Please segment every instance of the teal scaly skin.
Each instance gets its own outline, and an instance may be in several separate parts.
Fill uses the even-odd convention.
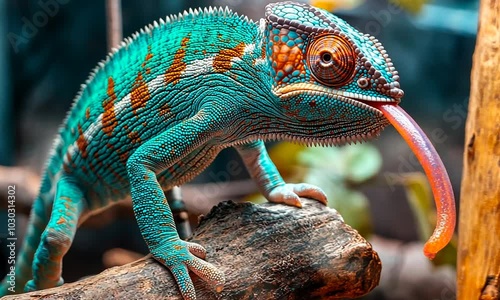
[[[334,145],[363,140],[377,135],[389,122],[382,111],[369,103],[398,104],[403,94],[399,84],[399,77],[383,47],[375,38],[361,33],[331,13],[303,4],[285,2],[266,6],[266,18],[257,23],[224,9],[209,9],[192,11],[154,23],[129,38],[91,73],[90,77],[77,96],[73,106],[62,126],[45,170],[39,194],[34,203],[30,219],[30,226],[16,265],[15,284],[4,280],[2,293],[38,290],[61,285],[62,258],[70,247],[78,224],[95,211],[131,195],[135,215],[142,234],[154,258],[166,266],[173,275],[184,299],[197,299],[188,271],[192,271],[220,292],[224,283],[224,274],[205,260],[205,249],[200,245],[180,240],[163,191],[187,182],[206,168],[223,148],[233,146],[239,151],[249,172],[268,201],[301,207],[299,197],[309,197],[326,204],[326,196],[319,188],[306,184],[286,184],[267,154],[263,140],[286,140],[309,144]]]

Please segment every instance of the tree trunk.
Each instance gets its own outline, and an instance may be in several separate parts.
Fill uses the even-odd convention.
[[[283,205],[273,204],[256,205],[248,203],[238,204],[231,202],[221,203],[202,219],[191,240],[207,247],[207,260],[221,269],[226,274],[226,284],[220,296],[192,273],[192,277],[199,299],[330,299],[356,297],[366,294],[379,283],[381,264],[378,256],[369,243],[354,230],[343,222],[342,218],[337,212],[322,205],[316,201],[302,199],[304,207],[300,209]],[[127,299],[180,299],[175,282],[167,269],[148,256],[133,263],[109,269],[95,276],[56,288],[8,297],[4,299],[99,299],[104,298]]]
[[[466,147],[464,157],[464,175],[462,183],[459,231],[459,244],[457,274],[458,300],[493,299],[499,299],[500,253],[500,68],[500,1],[483,1],[480,6],[479,19],[479,29],[473,61],[471,80],[471,93],[468,117],[466,127]]]

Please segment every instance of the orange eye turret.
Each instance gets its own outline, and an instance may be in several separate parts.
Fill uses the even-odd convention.
[[[351,43],[345,37],[330,34],[317,37],[307,48],[307,61],[312,74],[316,80],[328,86],[337,87],[345,85],[352,79],[355,74],[356,68],[356,61],[357,55]]]

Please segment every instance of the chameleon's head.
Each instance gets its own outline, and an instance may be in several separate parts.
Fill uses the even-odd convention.
[[[374,37],[361,33],[341,19],[326,11],[304,4],[284,2],[266,6],[266,55],[269,61],[273,80],[273,92],[284,101],[292,98],[296,102],[308,102],[311,107],[329,111],[332,115],[323,115],[324,118],[357,124],[358,131],[344,127],[333,133],[333,135],[344,135],[347,140],[355,140],[377,133],[388,124],[380,111],[368,104],[374,102],[392,102],[398,104],[404,93],[400,88],[399,77],[391,61],[383,47]],[[359,124],[367,127],[361,133]],[[305,115],[300,117],[308,119]]]
[[[453,236],[456,216],[453,192],[447,173],[436,151],[424,133],[404,110],[397,105],[404,94],[399,85],[399,78],[386,52],[378,41],[371,36],[362,34],[342,20],[326,11],[298,3],[285,2],[267,6],[265,23],[266,45],[266,54],[273,79],[273,91],[280,103],[281,111],[286,119],[286,132],[292,132],[294,140],[316,143],[331,144],[354,141],[377,134],[390,122],[401,134],[417,156],[429,178],[436,202],[438,220],[436,228],[423,250],[430,259],[450,241]]]

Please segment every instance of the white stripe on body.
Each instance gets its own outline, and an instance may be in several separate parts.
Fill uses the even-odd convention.
[[[188,64],[182,74],[182,77],[187,76],[196,76],[210,74],[214,73],[213,66],[213,62],[216,55],[212,55],[201,59],[193,61]],[[89,145],[95,135],[102,131],[102,126],[103,112],[96,119],[83,133],[84,137]],[[121,119],[122,114],[124,114],[127,108],[131,107],[131,92],[120,100],[114,103],[114,112],[117,120]],[[161,74],[147,83],[149,93],[151,94],[156,90],[164,86],[165,82],[165,74]],[[69,146],[67,152],[70,155],[64,155],[63,160],[65,165],[69,165],[68,158],[75,157],[79,150],[77,140],[71,145]],[[252,53],[255,49],[256,45],[253,43],[245,45],[244,54]],[[265,60],[259,58],[255,60],[255,64],[264,62]],[[231,62],[233,63],[242,59],[234,56]]]

